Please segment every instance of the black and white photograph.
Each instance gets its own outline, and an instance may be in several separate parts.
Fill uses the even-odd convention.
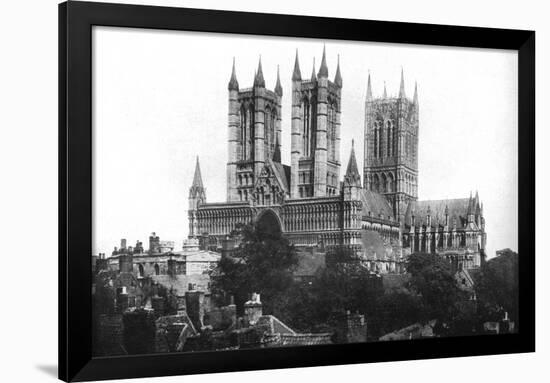
[[[137,29],[94,26],[92,31],[93,109],[92,272],[93,356],[105,356],[307,346],[514,333],[520,330],[518,311],[518,52],[504,50]]]
[[[324,383],[361,381],[391,383],[514,383],[545,378],[550,357],[550,303],[548,298],[550,259],[545,253],[550,211],[549,170],[550,25],[543,2],[392,0],[378,2],[295,0],[28,0],[2,3],[0,85],[2,138],[0,142],[3,265],[1,282],[2,382],[76,382],[138,379],[145,383]]]

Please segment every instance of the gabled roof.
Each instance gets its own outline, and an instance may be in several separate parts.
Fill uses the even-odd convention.
[[[272,169],[275,176],[281,187],[284,191],[285,193],[289,193],[290,189],[289,188],[289,180],[287,176],[287,172],[284,165],[278,162],[273,161],[270,159],[267,163],[269,164]]]
[[[426,225],[426,218],[428,214],[428,208],[430,212],[432,226],[436,227],[438,224],[443,226],[445,223],[445,211],[448,210],[449,218],[449,227],[453,228],[455,219],[457,229],[465,228],[467,226],[468,210],[470,203],[470,198],[459,198],[457,199],[429,200],[419,201],[411,201],[408,206],[405,217],[405,224],[410,226],[412,222],[412,218],[413,212],[415,217],[415,226],[420,227],[418,226]]]
[[[370,216],[375,218],[379,218],[379,214],[382,214],[382,218],[386,220],[389,216],[394,220],[393,210],[385,196],[383,195],[369,190],[361,189],[360,193],[360,197],[363,204],[362,211],[363,217],[368,217],[370,211]]]

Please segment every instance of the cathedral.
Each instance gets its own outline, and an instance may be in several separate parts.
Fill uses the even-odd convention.
[[[292,75],[291,146],[291,164],[283,164],[281,160],[281,102],[283,95],[279,74],[273,90],[266,88],[260,60],[251,88],[239,88],[234,62],[228,86],[228,144],[226,201],[218,203],[207,202],[198,157],[193,181],[189,194],[189,238],[198,239],[206,248],[219,249],[238,224],[255,222],[280,232],[300,250],[321,254],[343,246],[373,272],[386,273],[402,272],[407,255],[416,252],[436,253],[450,261],[457,270],[479,267],[483,259],[486,240],[483,206],[478,195],[457,199],[419,201],[417,197],[418,179],[419,107],[417,86],[412,99],[406,96],[402,71],[398,97],[388,97],[385,87],[381,97],[373,97],[369,73],[365,100],[363,182],[357,163],[353,142],[343,177],[341,173],[340,143],[343,81],[339,61],[334,77],[330,79],[324,49],[318,73],[314,70],[309,78],[302,76],[297,51]]]

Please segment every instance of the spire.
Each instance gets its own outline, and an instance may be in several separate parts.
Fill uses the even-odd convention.
[[[418,105],[418,94],[417,83],[415,80],[415,88],[414,92],[413,103],[416,105]]]
[[[406,97],[405,92],[404,77],[403,68],[401,68],[401,79],[400,83],[399,98],[404,98]]]
[[[315,56],[313,59],[313,64],[311,78],[311,82],[315,82],[316,81],[315,66]]]
[[[386,84],[384,80],[384,85],[383,98],[386,99],[387,97]]]
[[[296,48],[296,52],[294,69],[292,77],[292,81],[301,81],[301,76],[299,64],[298,54],[298,50]]]
[[[354,140],[352,140],[352,145],[350,153],[350,157],[348,163],[346,173],[344,177],[345,183],[354,186],[360,186],[360,175],[358,169],[354,148]]]
[[[277,78],[275,88],[275,93],[280,97],[282,97],[283,93],[283,92],[280,81],[279,64],[277,67]]]
[[[335,77],[334,81],[335,83],[338,87],[342,87],[342,83],[343,85],[340,69],[340,63],[339,56],[338,54],[337,68]]]
[[[281,155],[279,142],[277,137],[274,151],[272,159],[275,162],[281,163]]]
[[[369,70],[368,77],[367,90],[366,97],[366,101],[370,101],[372,100],[372,96],[371,81],[370,71]]]
[[[445,215],[448,215],[449,213],[448,205],[446,203],[445,210]]]
[[[326,49],[324,45],[323,50],[323,52],[321,65],[319,70],[318,77],[328,77],[328,69],[326,61]]]
[[[261,56],[260,55],[258,67],[255,77],[254,82],[254,87],[265,87],[265,81],[263,75],[261,60]]]
[[[192,186],[192,188],[201,188],[205,187],[203,185],[200,167],[199,161],[199,157],[197,155],[196,160],[196,164],[194,176]]]
[[[472,197],[472,192],[470,192],[470,196],[469,198],[467,214],[468,214],[468,221],[470,221],[470,216],[474,214],[474,201]]]
[[[239,86],[236,75],[235,66],[235,58],[233,57],[232,73],[231,74],[230,80],[228,84],[228,90],[239,90]]]

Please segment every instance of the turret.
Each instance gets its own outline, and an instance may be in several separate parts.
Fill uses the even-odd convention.
[[[282,97],[283,93],[283,91],[280,80],[279,66],[277,66],[277,78],[275,88],[274,90],[277,96]]]
[[[343,83],[340,70],[340,63],[339,56],[338,54],[337,68],[335,77],[334,82],[337,86],[341,88]]]
[[[283,91],[280,80],[279,65],[277,67],[277,78],[275,88],[274,90],[277,97],[275,102],[277,103],[276,108],[277,114],[276,112],[275,131],[275,138],[276,142],[275,151],[278,151],[279,155],[279,163],[280,161],[280,154],[281,152],[280,147],[282,140],[282,101]]]
[[[472,198],[472,194],[470,193],[468,208],[467,214],[468,224],[474,224],[475,214],[474,199]]]
[[[227,184],[226,195],[227,201],[233,201],[237,199],[237,191],[236,172],[239,153],[241,151],[240,134],[240,128],[239,105],[238,97],[239,91],[239,85],[237,79],[235,65],[235,59],[233,58],[232,72],[228,86],[228,146],[227,177]],[[197,174],[197,169],[194,173]]]
[[[317,117],[314,166],[314,197],[324,197],[327,193],[327,114],[328,92],[328,69],[326,61],[326,51],[324,46],[323,51],[321,64],[317,78],[317,109],[316,113]]]
[[[265,147],[265,112],[265,81],[263,75],[261,57],[259,58],[258,67],[254,80],[254,135],[253,139],[254,143],[254,180],[258,179],[261,172],[264,166],[266,158]]]
[[[430,228],[431,226],[431,210],[430,206],[428,206],[426,218],[426,224],[427,228]]]
[[[399,98],[403,98],[402,99],[406,98],[404,81],[404,77],[403,68],[401,70],[401,76],[399,94]]]
[[[256,72],[253,85],[254,88],[265,88],[265,82],[263,74],[261,61],[261,57],[260,57],[257,71]]]
[[[188,237],[193,238],[200,234],[198,231],[197,223],[197,212],[198,208],[201,204],[206,203],[206,189],[203,185],[198,155],[196,161],[195,172],[192,185],[189,190],[189,195],[188,199],[189,205],[188,213],[189,227],[189,232]]]
[[[299,169],[299,159],[301,155],[301,128],[302,124],[301,105],[301,75],[298,54],[298,50],[296,50],[295,62],[292,77],[292,90],[291,133],[291,198],[298,198],[299,196],[298,190],[299,176],[298,167]]]
[[[317,79],[315,69],[315,56],[313,59],[312,71],[310,79],[311,82],[315,82]]]
[[[366,102],[372,101],[373,97],[372,98],[372,94],[371,79],[370,72],[369,70],[367,86],[366,98]]]
[[[352,146],[344,180],[343,184],[344,190],[344,198],[347,200],[355,200],[359,199],[359,192],[361,188],[361,180],[360,175],[357,164],[356,159],[354,148],[354,140],[352,140]]]

